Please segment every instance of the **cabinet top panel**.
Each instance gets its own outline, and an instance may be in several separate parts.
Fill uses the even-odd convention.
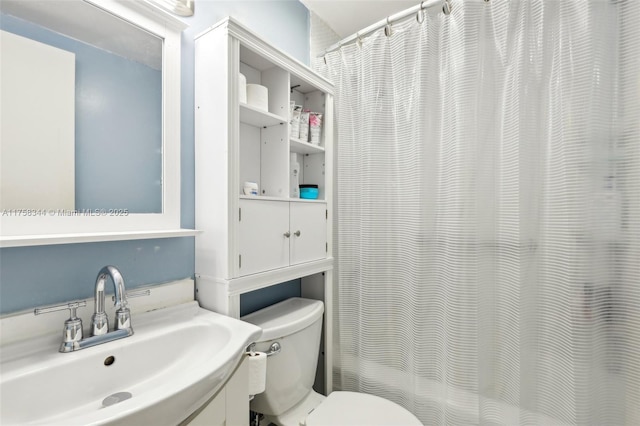
[[[314,90],[320,90],[333,96],[334,86],[330,81],[316,73],[311,68],[267,43],[246,27],[231,17],[227,17],[195,37],[196,41],[206,38],[212,34],[221,31],[239,40],[240,44],[240,60],[246,64],[258,70],[263,71],[274,67],[278,67],[290,73],[292,82],[301,86],[298,90],[304,93]]]

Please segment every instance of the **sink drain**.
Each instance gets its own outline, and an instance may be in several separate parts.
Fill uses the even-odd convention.
[[[102,402],[103,407],[106,407],[119,403],[132,397],[132,393],[128,392],[117,392],[105,398]]]

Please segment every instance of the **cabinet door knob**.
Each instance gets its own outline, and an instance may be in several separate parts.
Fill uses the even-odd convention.
[[[301,235],[301,232],[298,230],[293,234],[298,237]]]
[[[290,232],[288,231],[284,233],[284,237],[289,238],[290,238]]]

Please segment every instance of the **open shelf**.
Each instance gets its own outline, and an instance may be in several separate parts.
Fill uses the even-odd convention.
[[[290,202],[313,203],[326,203],[326,200],[322,199],[315,199],[293,198],[276,197],[264,196],[256,196],[240,195],[239,199],[248,200],[277,201]]]
[[[312,144],[295,138],[290,138],[290,152],[302,154],[312,154],[323,153],[325,152],[324,147],[317,145]]]
[[[282,124],[286,124],[287,120],[274,114],[254,107],[244,103],[240,103],[240,121],[247,124],[258,127],[268,127]]]

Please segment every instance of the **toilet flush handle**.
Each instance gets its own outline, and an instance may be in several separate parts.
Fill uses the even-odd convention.
[[[279,342],[275,342],[270,345],[269,351],[265,352],[266,356],[268,357],[276,354],[280,352],[281,350],[281,345]],[[252,357],[255,352],[255,343],[253,343],[247,347],[246,354],[250,354],[252,355]]]
[[[275,342],[271,344],[271,345],[268,352],[266,352],[266,354],[268,357],[276,354],[280,352],[281,350],[281,346],[279,342]]]

